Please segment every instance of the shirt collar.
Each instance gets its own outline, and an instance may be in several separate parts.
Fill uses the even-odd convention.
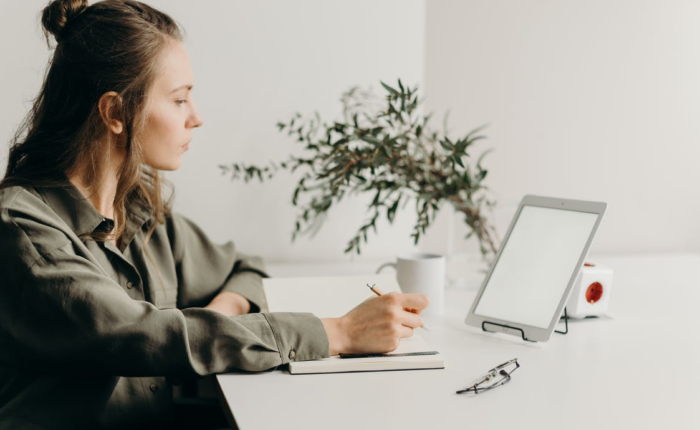
[[[65,184],[57,187],[36,187],[37,191],[76,235],[89,234],[99,228],[109,232],[113,226],[113,221],[100,214],[95,208],[70,181],[66,179]],[[122,242],[129,243],[139,228],[152,217],[152,212],[147,202],[135,191],[130,194],[126,204],[126,227]]]

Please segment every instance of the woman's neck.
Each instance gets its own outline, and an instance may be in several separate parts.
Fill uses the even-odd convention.
[[[108,218],[114,220],[114,205],[117,189],[119,177],[118,173],[120,168],[123,157],[117,157],[113,156],[110,165],[105,168],[97,179],[96,184],[88,183],[85,179],[84,169],[79,169],[73,174],[67,176],[70,181],[96,209],[99,213]]]
[[[97,189],[86,184],[82,175],[73,175],[68,178],[71,182],[95,208],[102,215],[110,219],[114,219],[114,203],[116,195],[118,179],[116,176],[109,175],[104,177],[99,181],[99,185]]]

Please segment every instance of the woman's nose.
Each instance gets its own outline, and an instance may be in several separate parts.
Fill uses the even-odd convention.
[[[203,124],[203,119],[198,110],[193,106],[193,110],[192,114],[190,118],[190,126],[193,128],[201,127]]]

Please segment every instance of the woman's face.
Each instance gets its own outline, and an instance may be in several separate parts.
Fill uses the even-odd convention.
[[[192,129],[202,125],[203,121],[192,101],[193,73],[188,55],[182,43],[173,41],[169,46],[161,59],[160,69],[149,95],[146,123],[144,128],[138,136],[143,148],[144,162],[152,168],[160,170],[176,170],[181,166],[183,154],[189,149],[189,143],[192,138]]]

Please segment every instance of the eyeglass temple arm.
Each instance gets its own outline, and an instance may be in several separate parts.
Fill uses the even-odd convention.
[[[489,380],[493,372],[496,372],[504,377],[509,380],[510,378],[510,374],[519,368],[520,366],[516,358],[504,363],[490,370],[487,375],[483,377],[478,381],[471,386],[462,390],[455,391],[457,394],[466,393],[464,392],[474,391],[475,395],[479,391],[478,386]],[[504,367],[515,362],[516,367],[509,373],[505,371]]]

